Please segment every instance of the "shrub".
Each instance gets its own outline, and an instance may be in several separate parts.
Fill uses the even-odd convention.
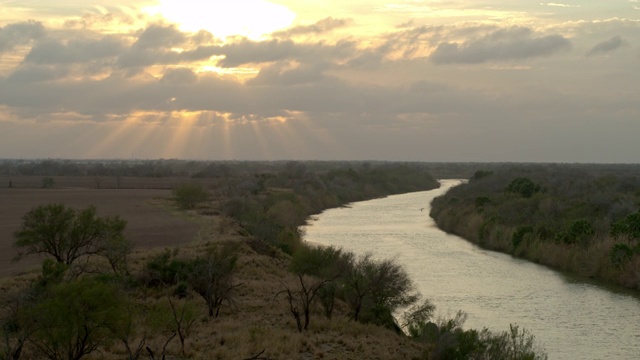
[[[536,184],[528,178],[523,177],[519,177],[514,180],[507,186],[506,191],[520,194],[523,198],[530,198],[536,192],[540,191],[540,185]]]
[[[208,191],[201,185],[197,184],[183,184],[176,187],[173,191],[174,196],[175,200],[179,207],[186,209],[193,209],[199,204],[208,200],[210,195]]]
[[[532,226],[521,226],[517,228],[517,230],[513,233],[512,238],[512,243],[514,248],[517,248],[521,243],[527,234],[531,234],[534,231]]]
[[[618,243],[613,246],[610,253],[610,259],[613,266],[617,267],[621,267],[630,261],[633,256],[633,250],[626,244]]]

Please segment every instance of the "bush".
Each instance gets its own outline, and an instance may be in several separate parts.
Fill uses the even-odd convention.
[[[621,267],[630,261],[633,256],[633,250],[627,244],[618,243],[613,246],[610,253],[610,257],[612,265],[616,267]]]
[[[199,204],[208,200],[210,196],[209,192],[201,185],[197,184],[183,184],[178,186],[173,190],[174,198],[179,207],[186,209],[193,209]]]
[[[517,230],[513,233],[512,238],[512,243],[514,248],[517,248],[521,243],[527,234],[529,234],[533,233],[533,227],[531,226],[521,226],[517,228]]]
[[[121,327],[125,324],[126,310],[126,299],[115,285],[97,281],[91,278],[84,278],[73,282],[57,284],[48,289],[45,296],[33,305],[25,308],[23,318],[27,325],[34,329],[28,341],[45,357],[51,359],[79,359],[114,340]]]
[[[523,198],[530,198],[536,192],[540,191],[540,186],[528,178],[523,177],[519,177],[514,180],[510,183],[506,189],[507,192],[511,192],[520,194]]]

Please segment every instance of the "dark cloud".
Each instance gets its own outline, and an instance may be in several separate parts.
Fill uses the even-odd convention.
[[[219,65],[225,67],[235,67],[247,64],[265,63],[288,60],[308,61],[312,62],[325,61],[328,59],[338,60],[347,58],[353,55],[356,49],[354,43],[346,41],[342,41],[335,44],[328,44],[320,42],[314,44],[306,43],[297,43],[291,40],[252,41],[244,38],[243,40],[219,47],[218,51],[218,55],[225,55],[224,59],[220,61]]]
[[[11,74],[6,80],[10,83],[30,83],[51,81],[64,78],[70,74],[67,68],[56,66],[41,66],[27,65],[22,67],[21,67]]]
[[[292,67],[289,63],[277,63],[270,66],[264,67],[255,78],[250,80],[247,84],[252,85],[268,85],[285,86],[307,84],[318,82],[325,79],[324,71],[328,68],[328,64],[318,64],[310,65],[304,64]]]
[[[536,36],[530,29],[521,27],[513,27],[505,29],[501,29],[490,33],[481,38],[467,41],[462,44],[447,42],[439,44],[435,51],[430,55],[430,60],[437,64],[450,64],[454,63],[471,64],[498,61],[508,61],[552,55],[560,51],[570,49],[572,44],[570,40],[560,35]]]
[[[30,21],[23,22],[6,25],[4,28],[0,28],[0,53],[11,50],[16,46],[28,44],[32,40],[40,38],[45,35],[45,28],[40,22]]]
[[[196,74],[190,69],[186,68],[181,68],[177,69],[170,69],[166,71],[162,78],[161,82],[166,83],[182,85],[189,84],[193,84],[197,82],[198,78]]]
[[[148,27],[142,31],[133,47],[142,49],[155,48],[169,48],[184,44],[187,40],[187,36],[179,30],[173,25],[164,26],[159,24],[155,24]]]
[[[328,17],[310,25],[301,25],[290,28],[283,31],[276,32],[272,34],[275,37],[289,37],[298,35],[311,34],[320,34],[329,32],[342,27],[348,26],[352,21],[349,19],[337,19],[332,17]]]
[[[141,69],[149,66],[158,65],[174,65],[188,63],[197,61],[206,60],[219,53],[214,47],[199,47],[195,49],[184,51],[174,51],[170,49],[146,49],[132,48],[121,55],[118,59],[117,64],[119,68],[137,68]]]
[[[616,35],[611,38],[607,40],[601,42],[592,47],[586,54],[587,58],[588,57],[607,54],[613,52],[622,47],[628,44],[620,35]]]
[[[198,61],[206,60],[219,53],[218,47],[212,45],[216,40],[211,33],[204,31],[200,31],[194,34],[181,32],[173,24],[168,26],[155,24],[150,26],[141,32],[134,44],[120,55],[117,61],[118,67],[129,69],[136,68],[140,69],[146,67],[154,65],[160,65],[181,64]],[[174,48],[181,48],[181,51],[175,51]]]
[[[66,43],[53,39],[48,39],[37,42],[25,58],[25,62],[39,64],[59,64],[82,63],[107,58],[114,58],[121,54],[126,47],[122,40],[116,37],[110,36],[106,36],[99,40],[87,39],[72,39]]]

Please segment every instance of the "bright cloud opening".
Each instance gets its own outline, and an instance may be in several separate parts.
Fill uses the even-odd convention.
[[[146,9],[151,15],[160,15],[172,22],[178,23],[181,30],[195,32],[201,30],[206,30],[218,37],[223,38],[236,35],[245,36],[252,39],[257,39],[265,35],[287,27],[291,25],[296,15],[285,6],[271,3],[263,0],[208,1],[192,0],[161,0],[159,5]]]

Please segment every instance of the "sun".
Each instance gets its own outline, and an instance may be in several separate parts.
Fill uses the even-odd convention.
[[[179,24],[180,30],[195,32],[201,30],[206,30],[220,38],[239,35],[254,39],[258,39],[270,33],[287,27],[291,25],[296,16],[293,12],[283,5],[274,4],[263,0],[214,0],[210,1],[194,0],[160,0],[160,4],[147,9],[147,12],[153,15],[160,15],[170,21]]]

